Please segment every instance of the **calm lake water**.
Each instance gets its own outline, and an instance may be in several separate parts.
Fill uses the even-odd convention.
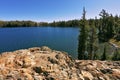
[[[47,46],[51,48],[52,49],[58,50],[61,51],[65,51],[69,53],[72,57],[76,58],[77,56],[77,48],[78,40],[79,28],[65,28],[55,27],[57,28],[53,27],[28,27],[26,28],[0,28],[0,52],[13,51],[15,50],[28,48],[32,47],[36,47]]]

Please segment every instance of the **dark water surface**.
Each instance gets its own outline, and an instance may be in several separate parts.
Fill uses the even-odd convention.
[[[0,52],[13,51],[15,50],[28,48],[32,47],[36,47],[47,46],[51,48],[52,49],[63,51],[65,51],[69,53],[72,57],[76,58],[77,56],[77,49],[78,39],[79,29],[77,28],[65,28],[55,27],[57,28],[53,27],[28,27],[26,28],[0,28]]]

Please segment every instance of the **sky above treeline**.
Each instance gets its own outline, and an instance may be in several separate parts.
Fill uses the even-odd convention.
[[[119,16],[120,12],[120,0],[0,0],[0,20],[29,20],[41,22],[42,21],[47,22],[58,21],[65,20],[80,19],[82,15],[83,7],[85,7],[87,12],[86,18],[94,18],[95,16],[99,16],[100,11],[103,9],[104,9],[108,12],[114,14],[112,15],[118,14]]]

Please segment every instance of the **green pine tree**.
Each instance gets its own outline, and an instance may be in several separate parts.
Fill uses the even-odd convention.
[[[101,57],[101,60],[107,60],[106,48],[106,44],[104,47],[104,51]]]
[[[85,19],[86,13],[85,8],[83,8],[83,15],[80,25],[81,28],[80,29],[79,41],[78,46],[78,58],[79,60],[87,58],[87,54],[84,52],[86,52],[87,40],[88,33],[87,32],[87,24],[86,17]]]
[[[98,40],[97,35],[97,30],[95,26],[95,23],[93,19],[90,19],[89,22],[89,29],[88,42],[88,46],[87,44],[88,48],[88,53],[90,61],[91,60],[93,60],[93,58],[97,48],[96,49],[97,45],[97,38]]]

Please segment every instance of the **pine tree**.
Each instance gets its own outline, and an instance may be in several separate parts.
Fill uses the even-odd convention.
[[[87,41],[87,35],[88,37],[87,28],[87,24],[86,17],[85,19],[86,13],[85,8],[83,8],[83,15],[80,25],[81,28],[80,29],[79,41],[78,46],[78,58],[79,60],[87,58],[86,49],[87,43],[86,45]]]
[[[89,40],[88,45],[88,51],[89,59],[92,60],[96,51],[97,47],[97,30],[96,29],[94,20],[90,19],[89,22],[89,28],[90,26],[89,31],[89,36],[88,34],[89,39],[88,42]]]
[[[100,42],[104,42],[108,41],[107,38],[107,29],[108,21],[107,23],[109,15],[104,9],[100,12],[99,16],[100,15],[101,16],[100,20],[99,31],[99,40]]]
[[[114,19],[112,15],[113,14],[109,14],[103,9],[99,15],[101,16],[100,20],[99,31],[99,41],[102,42],[106,42],[113,37],[115,33],[114,28],[115,24],[114,26],[115,22],[114,24]]]
[[[115,33],[114,28],[114,20],[112,14],[108,17],[108,20],[107,25],[108,23],[107,28],[107,33],[106,38],[107,36],[108,40],[114,36],[114,31]]]
[[[104,47],[104,51],[101,57],[101,60],[106,60],[107,59],[106,48],[106,44]]]

